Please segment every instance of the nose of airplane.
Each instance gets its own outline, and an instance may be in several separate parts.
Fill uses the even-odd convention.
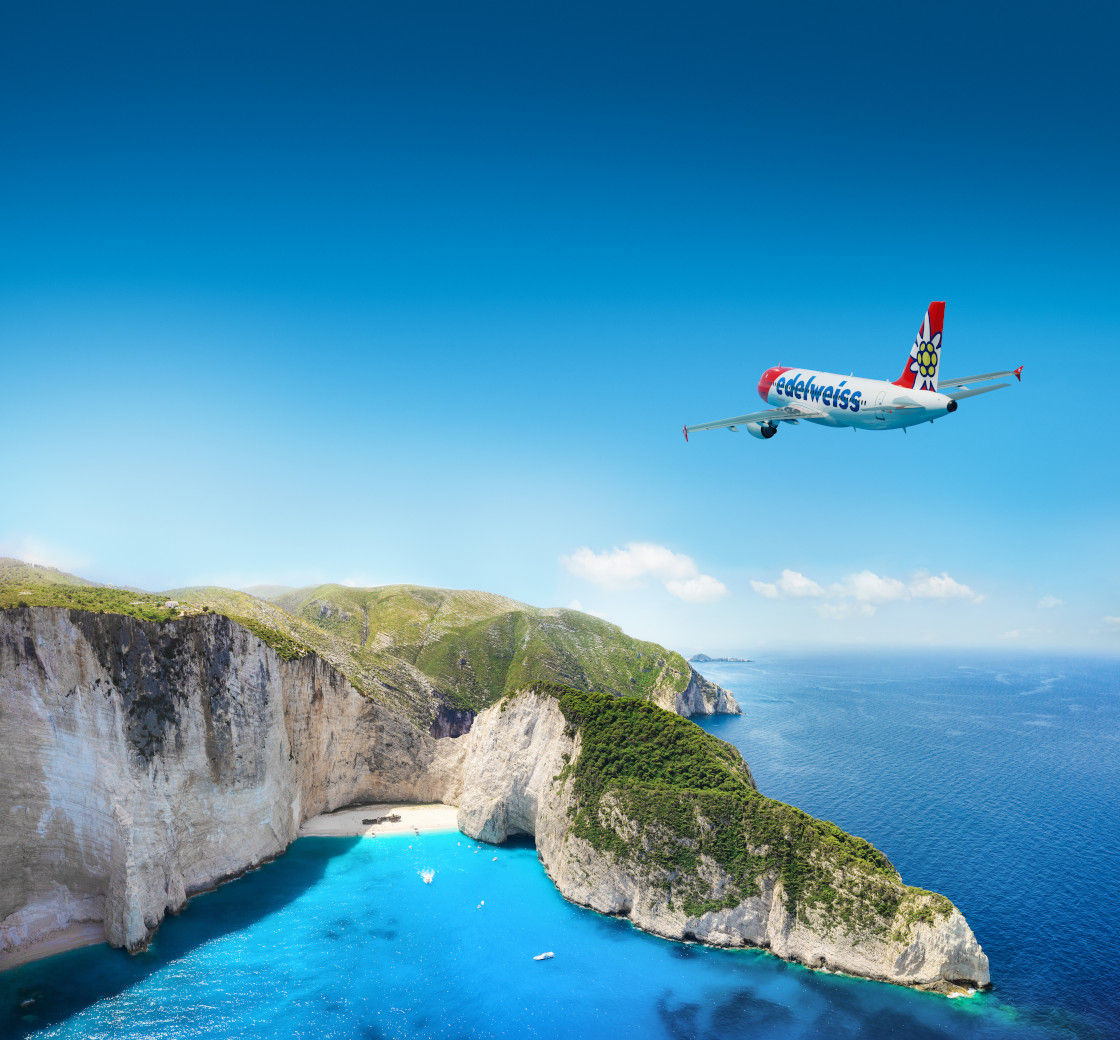
[[[768,400],[768,394],[772,385],[782,372],[788,370],[779,366],[775,366],[766,370],[763,374],[758,384],[758,392],[763,401]]]

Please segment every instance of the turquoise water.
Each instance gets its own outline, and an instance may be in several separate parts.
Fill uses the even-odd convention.
[[[947,891],[964,909],[992,959],[995,992],[957,1001],[879,984],[810,972],[755,951],[718,951],[666,942],[567,903],[553,889],[529,844],[494,849],[453,834],[371,839],[306,838],[263,869],[192,901],[181,915],[165,921],[149,953],[135,957],[100,946],[65,954],[0,975],[0,1028],[5,1036],[152,1038],[306,1037],[311,1038],[465,1037],[840,1038],[1091,1038],[1120,1036],[1116,1027],[1117,899],[1117,712],[1114,670],[1091,663],[1038,664],[1025,671],[970,664],[899,682],[896,662],[818,661],[711,668],[742,698],[744,718],[713,720],[707,728],[745,747],[762,790],[801,804],[879,842],[910,881]],[[437,872],[430,886],[418,877],[423,868]],[[532,955],[549,950],[556,958],[536,963]]]

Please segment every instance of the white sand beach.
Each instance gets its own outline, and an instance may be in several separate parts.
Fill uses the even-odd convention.
[[[378,803],[349,808],[317,816],[305,821],[298,836],[372,836],[449,831],[457,831],[457,807],[438,804]],[[58,953],[106,941],[102,922],[80,922],[54,932],[35,943],[13,950],[0,951],[0,971]],[[376,824],[363,824],[363,820],[384,817],[398,815],[401,820]]]
[[[86,946],[104,942],[105,938],[104,928],[101,922],[78,922],[52,933],[37,941],[14,950],[0,951],[0,971],[5,971],[25,963]]]
[[[457,831],[457,807],[440,804],[377,803],[344,809],[314,817],[306,821],[300,829],[300,836],[356,836],[375,837],[381,835],[404,834],[419,832]],[[367,824],[362,821],[397,815],[400,821]]]

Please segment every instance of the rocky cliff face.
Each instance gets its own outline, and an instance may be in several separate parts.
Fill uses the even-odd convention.
[[[686,717],[704,716],[716,714],[740,714],[741,710],[739,704],[731,693],[711,682],[690,667],[691,676],[686,689],[675,697],[673,703],[658,702],[660,706]]]
[[[855,923],[842,924],[828,907],[790,908],[778,871],[763,874],[756,894],[744,899],[726,897],[737,890],[733,877],[713,858],[701,852],[696,873],[658,868],[655,844],[680,840],[679,836],[641,827],[622,796],[608,795],[599,806],[599,820],[639,854],[625,857],[596,846],[578,834],[573,822],[578,810],[572,766],[582,753],[582,733],[565,719],[554,696],[529,691],[480,714],[468,736],[458,823],[465,834],[496,844],[515,834],[533,835],[544,867],[566,898],[606,914],[628,917],[640,928],[665,937],[729,947],[756,946],[809,966],[945,992],[989,985],[988,962],[962,915],[943,898],[892,882],[900,901],[884,921],[872,914],[857,914]],[[697,898],[697,881],[706,902],[724,905],[700,913],[685,908]],[[845,888],[843,875],[831,879],[839,892]]]
[[[161,623],[55,607],[0,609],[0,902],[0,960],[76,925],[130,951],[144,947],[166,912],[178,910],[189,896],[281,853],[310,816],[363,800],[439,801],[459,805],[463,832],[494,843],[514,834],[534,835],[543,865],[566,897],[602,912],[629,916],[638,926],[661,935],[729,946],[754,945],[809,965],[931,988],[987,984],[987,961],[958,911],[938,915],[935,896],[911,898],[889,930],[846,931],[822,908],[790,912],[780,878],[768,877],[750,898],[733,898],[738,882],[716,861],[701,854],[692,872],[641,869],[645,856],[657,860],[659,835],[642,830],[632,804],[608,792],[597,809],[597,820],[638,850],[637,859],[614,856],[575,831],[574,765],[580,761],[583,735],[547,693],[522,692],[479,713],[467,734],[440,740],[353,689],[341,673],[314,655],[286,662],[250,632],[222,615],[204,614]],[[738,710],[730,697],[696,674],[671,707],[688,714]],[[448,718],[440,734],[462,729],[463,719]],[[734,773],[750,785],[749,772],[740,761]]]
[[[190,895],[283,852],[307,817],[357,800],[438,800],[446,793],[455,742],[437,742],[354,691],[339,673],[314,656],[286,663],[247,630],[216,614],[157,624],[116,615],[48,608],[0,610],[0,878],[0,955],[80,923],[101,927],[108,942],[134,950],[144,946],[166,912],[178,910]]]

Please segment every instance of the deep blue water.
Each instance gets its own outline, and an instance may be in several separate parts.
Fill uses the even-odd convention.
[[[1120,1037],[1117,967],[1120,957],[1120,832],[1114,803],[1120,787],[1120,705],[1116,662],[1038,660],[996,663],[899,658],[771,661],[706,668],[741,698],[743,717],[712,720],[705,727],[744,749],[761,789],[869,838],[887,852],[909,882],[948,893],[965,912],[991,959],[995,991],[964,1001],[808,971],[755,951],[718,951],[670,943],[566,903],[551,886],[529,845],[490,849],[454,833],[374,840],[302,838],[281,859],[190,904],[182,914],[165,922],[149,952],[135,957],[100,946],[74,951],[0,975],[0,1033],[13,1036],[148,1038],[238,1037],[375,1038],[403,1037],[724,1038],[948,1038],[1056,1040]],[[424,886],[417,873],[434,868],[435,883]],[[533,954],[555,950],[554,960],[535,963]]]
[[[1040,1023],[1046,1036],[1120,1037],[1120,662],[1116,659],[895,655],[774,659],[747,665],[706,665],[706,674],[738,694],[744,715],[715,719],[704,728],[740,747],[761,790],[866,838],[886,852],[908,883],[948,894],[967,917],[990,960],[995,1001],[1014,1009],[1021,1023]]]

